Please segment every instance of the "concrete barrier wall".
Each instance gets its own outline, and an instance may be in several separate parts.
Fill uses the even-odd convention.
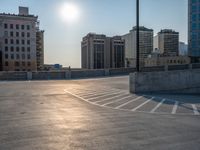
[[[65,72],[32,72],[32,80],[52,80],[52,79],[56,80],[57,79],[58,80],[67,78],[66,77]]]
[[[3,80],[54,80],[69,79],[88,78],[97,77],[110,76],[125,75],[129,75],[129,73],[131,73],[135,72],[136,69],[134,68],[119,68],[115,69],[110,69],[90,70],[78,70],[58,71],[51,71],[31,72],[0,72],[0,81]],[[191,68],[196,69],[200,68],[200,64],[189,64],[191,65],[186,65],[170,66],[166,66],[150,67],[146,67],[141,69],[142,72],[156,72],[161,71],[176,70],[193,69]]]
[[[84,71],[81,70],[79,71],[71,71],[71,77],[72,79],[83,78],[98,77],[105,76],[105,70],[82,70]]]
[[[0,80],[27,80],[27,72],[0,72]]]
[[[187,70],[175,71],[155,72],[144,72],[134,73],[130,74],[130,92],[133,93],[174,93],[193,94],[200,94],[200,69],[196,69],[198,70]]]

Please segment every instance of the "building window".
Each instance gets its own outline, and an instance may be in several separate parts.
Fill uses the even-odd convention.
[[[19,37],[19,32],[16,32],[16,37]]]
[[[30,30],[30,25],[27,25],[27,30]]]
[[[28,37],[30,37],[30,33],[28,31],[27,36]]]
[[[11,59],[14,59],[14,54],[11,54]]]
[[[28,66],[30,67],[31,66],[31,62],[28,62]]]
[[[31,57],[29,53],[27,56],[28,59],[31,59]]]
[[[27,44],[30,45],[30,40],[27,40]]]
[[[30,52],[30,47],[27,47],[27,52]]]
[[[24,46],[25,42],[24,40],[23,40],[21,40],[21,44],[23,44]]]
[[[10,48],[11,52],[14,52],[14,47],[13,46]]]
[[[8,59],[8,54],[5,54],[5,59]]]
[[[25,52],[25,47],[23,47],[21,48],[22,52]]]
[[[23,33],[22,31],[21,36],[24,37],[25,35],[24,31]]]
[[[5,65],[5,66],[9,66],[8,62],[6,60]]]
[[[24,25],[21,25],[21,29],[24,30]]]
[[[20,55],[18,54],[16,54],[16,59],[20,59]]]
[[[5,44],[8,44],[8,39],[5,39]]]
[[[8,25],[6,24],[4,24],[4,28],[7,29],[8,27]]]
[[[13,24],[10,24],[10,29],[13,29]]]
[[[8,47],[6,45],[5,49],[6,53],[8,51]]]
[[[16,61],[15,64],[16,68],[17,67],[19,66],[19,62]]]
[[[22,62],[22,66],[25,66],[25,62]]]
[[[19,24],[16,24],[16,29],[19,29]]]
[[[19,40],[17,38],[16,43],[17,44],[19,44]]]
[[[20,51],[19,47],[16,47],[16,51],[19,52]]]
[[[14,40],[12,39],[10,39],[10,43],[13,44],[14,44]]]
[[[11,30],[10,35],[12,38],[13,36],[13,32]]]

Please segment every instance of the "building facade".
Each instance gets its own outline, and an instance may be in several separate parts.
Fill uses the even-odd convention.
[[[0,16],[0,50],[2,53],[2,70],[5,71],[36,71],[37,69],[37,62],[36,49],[37,45],[36,40],[36,34],[39,29],[38,18],[37,16],[31,15],[29,13],[29,9],[26,7],[19,7],[19,14],[11,14],[1,13]]]
[[[110,38],[110,54],[111,52],[110,57],[110,68],[121,68],[125,67],[125,42],[126,41],[122,40],[121,36],[116,36],[112,38]]]
[[[158,34],[158,45],[153,47],[158,47],[158,49],[162,55],[167,56],[178,56],[179,54],[179,33],[174,31],[170,29],[163,29],[165,30],[161,30]]]
[[[188,40],[189,48],[188,46],[189,54],[189,55],[191,58],[192,63],[200,63],[200,1],[198,0],[188,0]]]
[[[124,67],[124,40],[120,39],[122,38],[118,36],[114,37],[107,37],[104,35],[89,33],[88,35],[84,37],[81,43],[81,58],[82,68],[85,69],[95,69],[114,68],[119,68]]]
[[[142,26],[139,29],[139,34],[140,38],[139,42],[140,58],[140,63],[142,67],[144,63],[144,61],[145,57],[146,58],[152,53],[153,49],[153,30]],[[135,67],[136,65],[136,50],[137,52],[136,45],[136,27],[132,27],[134,28],[127,34],[123,36],[122,36],[125,41],[125,51],[126,67]]]
[[[190,64],[190,57],[186,56],[160,56],[158,55],[155,57],[146,58],[144,62],[145,62],[145,67],[154,67],[158,66],[173,65],[179,65]]]

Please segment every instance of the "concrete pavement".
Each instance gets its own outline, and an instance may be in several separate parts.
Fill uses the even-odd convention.
[[[200,96],[166,95],[132,95],[128,93],[128,77],[119,77],[115,78],[109,78],[80,80],[60,81],[11,82],[0,82],[0,149],[5,150],[30,150],[41,149],[47,150],[51,149],[56,150],[67,149],[71,150],[82,149],[86,150],[90,149],[105,150],[138,150],[143,149],[158,150],[162,149],[189,150],[187,149],[199,150],[200,146],[200,121],[199,110]]]

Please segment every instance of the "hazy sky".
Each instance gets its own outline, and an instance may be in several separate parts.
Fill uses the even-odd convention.
[[[80,59],[81,51],[81,41],[83,36],[90,32],[105,34],[109,36],[118,35],[122,35],[128,33],[131,28],[135,25],[135,0],[0,0],[0,12],[13,13],[18,13],[18,6],[28,6],[30,13],[39,16],[40,24],[40,28],[45,30],[45,63],[53,63],[51,64],[59,63],[65,66],[80,67],[81,57]],[[155,35],[161,29],[168,28],[173,29],[180,32],[180,40],[186,42],[187,42],[187,0],[140,0],[141,4],[141,19],[140,24],[153,29]],[[60,9],[63,4],[68,2],[73,3],[78,7],[80,12],[80,16],[77,21],[72,23],[64,22],[63,21],[60,14]]]

